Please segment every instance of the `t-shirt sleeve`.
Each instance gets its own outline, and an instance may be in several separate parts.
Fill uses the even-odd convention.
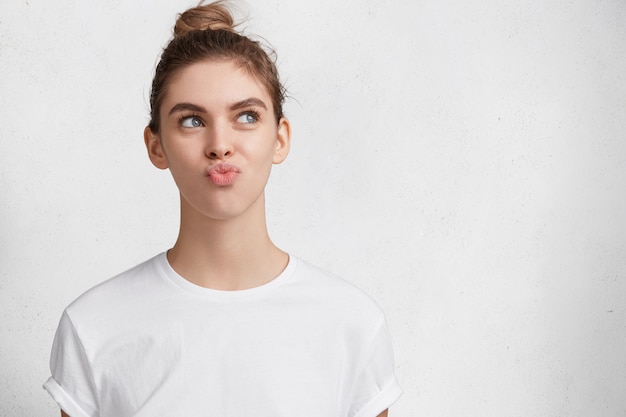
[[[354,391],[352,406],[349,417],[375,417],[394,403],[402,395],[402,390],[395,376],[395,366],[392,346],[386,322],[383,318],[367,351],[355,381]]]
[[[71,417],[98,417],[97,396],[90,366],[81,341],[68,314],[64,312],[61,319],[54,339],[50,361],[51,376],[43,386],[62,409]]]

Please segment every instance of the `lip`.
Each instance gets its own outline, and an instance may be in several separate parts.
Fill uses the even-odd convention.
[[[232,185],[241,172],[237,166],[229,164],[224,163],[220,163],[210,167],[207,171],[207,176],[211,182],[215,185],[220,186],[225,186]]]

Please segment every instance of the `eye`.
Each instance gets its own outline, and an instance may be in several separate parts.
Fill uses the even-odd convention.
[[[186,116],[181,118],[180,123],[181,126],[187,128],[195,128],[203,126],[203,122],[202,121],[199,117],[195,116]]]
[[[246,124],[251,124],[255,123],[259,120],[259,116],[257,112],[253,111],[247,111],[243,113],[242,113],[237,117],[236,121],[237,123]]]

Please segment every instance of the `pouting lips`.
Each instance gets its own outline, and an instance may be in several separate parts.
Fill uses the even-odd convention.
[[[207,175],[212,183],[216,185],[221,186],[231,185],[236,179],[240,172],[239,168],[233,165],[221,163],[208,168]]]

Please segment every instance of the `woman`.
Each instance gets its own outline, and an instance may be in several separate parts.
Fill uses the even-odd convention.
[[[231,14],[221,2],[192,8],[179,16],[171,43],[164,50],[152,84],[150,122],[143,135],[150,160],[157,168],[170,170],[180,192],[181,216],[178,239],[171,249],[87,291],[65,310],[55,337],[51,360],[52,375],[44,386],[62,409],[62,414],[74,417],[97,416],[321,416],[371,417],[387,415],[387,409],[402,393],[394,375],[392,352],[383,313],[373,301],[351,285],[278,249],[270,239],[266,227],[264,191],[272,165],[282,163],[290,149],[290,126],[282,111],[284,94],[274,62],[258,43],[235,32]]]

